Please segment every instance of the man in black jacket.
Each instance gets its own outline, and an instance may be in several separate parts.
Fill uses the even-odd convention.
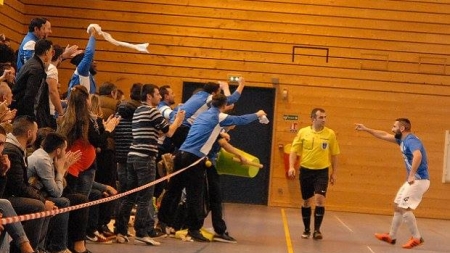
[[[17,116],[23,115],[27,115],[36,120],[35,111],[35,106],[38,99],[37,95],[41,86],[46,80],[46,70],[52,58],[53,52],[52,42],[45,39],[40,39],[35,46],[35,55],[29,60],[25,64],[20,70],[16,78],[16,83],[12,90],[15,101],[14,100],[11,106],[13,109],[17,109]]]
[[[21,253],[33,253],[34,251],[28,239],[21,223],[17,222],[18,223],[12,223],[5,225],[0,225],[0,244],[3,245],[8,238],[7,234],[4,232],[7,232],[12,239],[11,244],[15,244],[17,250],[19,248]],[[10,163],[9,159],[7,155],[1,155],[0,158],[0,209],[2,210],[1,215],[0,213],[1,218],[13,217],[17,216],[17,214],[9,201],[3,198],[3,194],[6,184],[6,174],[10,167]],[[4,128],[0,125],[0,153],[3,152],[4,146],[6,142],[6,132]]]
[[[11,165],[10,169],[6,173],[7,179],[6,186],[3,197],[8,199],[11,203],[15,211],[20,215],[52,210],[56,207],[53,202],[48,200],[27,182],[27,177],[26,150],[27,146],[33,144],[36,138],[36,134],[38,129],[36,122],[26,115],[15,119],[13,125],[13,132],[8,134],[3,152],[4,155],[8,155]],[[46,230],[44,223],[44,218],[27,221],[23,223],[25,232],[30,241],[31,245],[34,249],[38,248],[39,241],[41,237],[41,232]],[[17,248],[11,246],[11,252],[20,252]]]

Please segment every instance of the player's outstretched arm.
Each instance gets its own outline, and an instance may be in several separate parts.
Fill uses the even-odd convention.
[[[377,130],[369,128],[360,123],[356,123],[355,126],[355,130],[360,131],[364,131],[369,133],[375,137],[380,139],[396,143],[396,141],[394,135],[387,132],[381,130]]]

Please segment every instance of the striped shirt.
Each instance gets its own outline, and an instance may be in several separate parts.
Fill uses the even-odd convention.
[[[157,155],[158,152],[157,143],[160,132],[167,133],[169,130],[169,125],[168,123],[161,114],[156,108],[152,107],[145,103],[137,108],[133,115],[132,124],[132,128],[133,142],[130,148],[129,156],[133,155],[142,157],[153,156]]]

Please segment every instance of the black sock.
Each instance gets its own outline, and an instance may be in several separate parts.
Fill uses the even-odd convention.
[[[311,215],[311,207],[302,207],[301,209],[303,221],[306,233],[310,231]]]
[[[314,223],[314,227],[315,231],[320,231],[320,229],[323,219],[325,211],[325,207],[321,206],[316,206],[314,214],[315,218]]]

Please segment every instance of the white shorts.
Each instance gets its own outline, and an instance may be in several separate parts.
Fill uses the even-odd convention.
[[[413,184],[411,185],[407,182],[404,183],[398,191],[394,201],[398,206],[398,207],[406,209],[409,208],[413,210],[417,208],[421,201],[424,193],[427,191],[430,185],[430,180],[415,180]]]

